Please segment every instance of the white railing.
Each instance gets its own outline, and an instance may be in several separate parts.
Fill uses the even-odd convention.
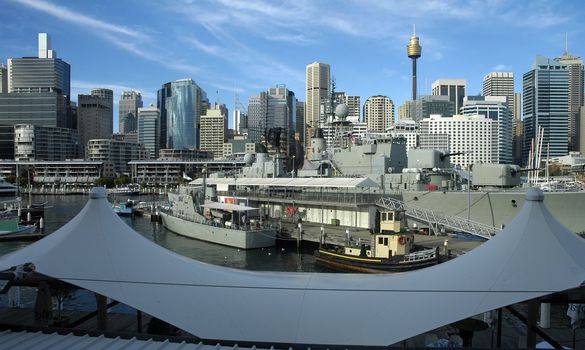
[[[470,220],[457,216],[448,216],[442,213],[408,204],[396,199],[384,197],[379,200],[377,204],[382,207],[390,210],[403,211],[408,216],[429,224],[429,228],[436,234],[442,232],[442,228],[448,228],[457,231],[465,232],[487,239],[493,237],[499,230],[498,228]]]
[[[428,249],[411,253],[404,255],[404,259],[403,262],[412,262],[426,260],[435,259],[437,256],[437,249],[435,248],[430,248],[432,249]]]

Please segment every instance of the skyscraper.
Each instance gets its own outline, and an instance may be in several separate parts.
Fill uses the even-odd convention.
[[[199,148],[199,124],[200,112],[207,100],[205,92],[191,79],[180,79],[164,85],[162,91],[166,115],[166,148],[175,149],[192,149]]]
[[[568,134],[569,150],[574,151],[579,150],[579,141],[578,132],[580,129],[579,120],[580,107],[584,105],[584,69],[583,62],[581,58],[570,54],[566,48],[562,56],[555,58],[556,61],[564,65],[566,65],[569,73],[568,90]]]
[[[543,147],[549,147],[551,156],[565,156],[568,152],[568,99],[569,71],[567,66],[557,61],[540,56],[537,56],[531,70],[523,75],[523,114],[525,135],[524,154],[524,160],[528,160],[528,153],[531,148],[532,139],[536,139],[539,127],[544,128]]]
[[[8,91],[8,73],[7,68],[4,64],[0,64],[0,93],[7,93]]]
[[[137,119],[138,143],[143,144],[148,151],[150,159],[157,159],[159,154],[160,146],[160,110],[152,104],[148,107],[142,108],[138,108],[137,113],[138,118]]]
[[[465,79],[437,79],[432,85],[432,95],[437,96],[449,96],[450,100],[454,103],[454,109],[452,113],[454,115],[459,113],[459,109],[463,104],[463,99],[466,95],[466,88],[467,84]]]
[[[411,119],[419,122],[423,119],[428,118],[432,115],[440,115],[444,117],[453,116],[454,102],[450,100],[449,96],[430,96],[426,95],[424,96],[420,96],[417,100],[404,102],[410,107],[409,115]]]
[[[92,89],[91,95],[78,95],[78,109],[77,107],[80,145],[81,154],[84,154],[88,141],[94,139],[109,139],[113,131],[113,91],[108,89]]]
[[[70,97],[70,65],[57,57],[56,52],[51,49],[50,36],[46,33],[39,33],[39,57],[34,57],[12,58],[8,60],[8,86],[9,92],[16,93],[46,93],[51,92],[66,96],[69,101]]]
[[[296,130],[296,108],[297,102],[294,92],[288,90],[285,85],[277,85],[266,92],[262,92],[258,95],[249,98],[248,117],[248,122],[249,140],[256,142],[267,141],[269,130],[275,128],[281,128],[281,146],[282,150],[289,151],[290,142],[294,136]]]
[[[521,120],[522,118],[522,93],[518,92],[514,94],[514,101],[513,116],[514,120]]]
[[[320,127],[320,123],[319,119],[320,115],[320,108],[321,100],[329,98],[331,80],[330,71],[330,65],[324,63],[314,62],[306,66],[306,91],[305,126],[308,128]]]
[[[514,76],[513,72],[491,72],[484,76],[483,81],[483,96],[505,96],[507,105],[510,111],[513,112],[515,104],[514,91]]]
[[[366,123],[369,132],[384,132],[392,126],[394,125],[394,105],[391,99],[387,96],[378,95],[376,96],[372,96],[367,99],[364,104],[364,122]]]
[[[124,91],[121,96],[119,102],[119,133],[126,133],[134,131],[137,129],[137,123],[138,109],[143,107],[143,103],[140,92],[130,91]]]

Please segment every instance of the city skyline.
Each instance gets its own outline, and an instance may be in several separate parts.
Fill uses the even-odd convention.
[[[286,84],[300,100],[304,100],[306,64],[317,61],[329,64],[339,91],[360,96],[362,101],[373,95],[387,95],[399,106],[411,96],[411,62],[406,53],[406,45],[412,33],[412,24],[416,24],[423,52],[418,62],[418,95],[427,95],[435,79],[467,79],[469,95],[481,94],[483,76],[492,71],[513,71],[515,76],[515,92],[522,91],[521,76],[529,70],[536,55],[554,58],[563,54],[567,35],[569,52],[577,56],[584,56],[583,44],[578,39],[583,31],[577,20],[583,15],[585,6],[577,2],[564,3],[553,1],[519,4],[513,1],[483,2],[431,1],[423,5],[403,2],[344,2],[331,6],[325,2],[298,1],[294,3],[254,1],[241,2],[223,1],[184,2],[169,4],[163,2],[83,3],[60,1],[13,0],[3,3],[5,10],[0,15],[0,60],[36,55],[37,33],[46,32],[52,36],[52,45],[60,57],[71,65],[71,98],[77,100],[77,94],[88,94],[92,88],[108,88],[114,91],[114,126],[118,126],[118,101],[123,90],[141,91],[145,106],[156,101],[156,91],[167,82],[190,77],[207,92],[210,101],[225,103],[230,111],[230,126],[235,91],[241,102],[277,84]]]

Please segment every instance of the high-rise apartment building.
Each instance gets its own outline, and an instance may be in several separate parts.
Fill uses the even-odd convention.
[[[119,133],[128,133],[137,130],[137,123],[138,109],[143,107],[143,103],[142,98],[140,93],[135,91],[125,91],[120,95],[119,106]]]
[[[432,95],[437,96],[449,96],[449,98],[454,104],[454,109],[452,112],[453,115],[459,113],[459,109],[463,104],[463,99],[466,95],[467,85],[466,80],[462,79],[437,79],[432,85]]]
[[[372,96],[367,99],[364,104],[364,121],[367,125],[369,132],[384,132],[392,126],[394,125],[394,102],[387,96],[378,95],[376,96]]]
[[[292,140],[296,131],[296,106],[297,102],[294,92],[287,89],[285,85],[277,85],[266,92],[262,92],[258,95],[249,97],[248,118],[248,125],[249,139],[253,142],[266,142],[270,129],[281,128],[281,150],[288,152]]]
[[[144,145],[148,152],[150,159],[157,159],[159,155],[160,145],[160,110],[152,104],[148,107],[144,107],[138,108],[137,115],[138,115],[137,130],[138,142]]]
[[[219,105],[216,103],[214,107],[207,110],[206,114],[201,116],[201,142],[200,149],[206,151],[213,152],[213,159],[223,159],[224,157],[223,151],[224,143],[227,142],[227,109],[225,105]]]
[[[403,104],[398,107],[397,118],[398,121],[409,119],[412,119],[411,110],[415,101],[411,100],[407,100],[403,102]]]
[[[159,92],[159,100],[156,106],[162,106],[164,103],[164,108],[159,107],[161,110],[161,116],[165,113],[165,117],[161,117],[161,121],[166,120],[166,148],[173,149],[192,149],[199,148],[199,121],[202,111],[206,110],[208,101],[205,92],[191,79],[181,79],[165,84]]]
[[[78,95],[78,106],[77,110],[78,116],[78,127],[80,139],[80,150],[83,154],[89,140],[96,139],[105,139],[111,137],[113,130],[113,91],[108,89],[92,89],[91,95]]]
[[[509,164],[513,162],[513,132],[512,125],[513,121],[512,114],[508,106],[506,96],[468,96],[464,98],[463,106],[461,109],[463,115],[482,115],[487,118],[498,121],[498,130],[497,134],[498,140],[498,147],[495,151],[498,162],[504,164]]]
[[[305,126],[308,128],[320,127],[320,110],[321,100],[329,98],[331,80],[330,69],[330,65],[328,64],[318,62],[314,62],[306,66],[306,91]]]
[[[436,139],[441,140],[441,138],[435,136],[448,135],[449,145],[448,153],[463,153],[450,156],[451,163],[465,168],[474,163],[499,163],[498,154],[498,121],[486,117],[482,115],[456,115],[449,117],[433,116],[423,119],[420,123],[420,136],[426,135],[425,140],[434,135]]]
[[[579,142],[579,134],[580,126],[579,124],[580,120],[579,115],[581,106],[585,105],[584,96],[584,68],[582,59],[579,57],[571,55],[566,49],[562,56],[555,58],[555,60],[562,64],[567,66],[569,75],[568,80],[568,135],[569,151],[578,151],[580,147]]]
[[[234,124],[234,129],[235,133],[239,135],[246,134],[248,133],[248,117],[247,112],[240,109],[237,109],[233,111]]]
[[[566,65],[554,60],[543,57],[537,56],[531,70],[523,75],[523,116],[525,136],[524,153],[524,160],[527,160],[532,140],[537,138],[539,127],[543,128],[544,133],[542,146],[549,148],[549,155],[554,157],[568,155],[568,113],[569,71]]]
[[[118,175],[130,175],[131,171],[130,161],[143,160],[148,159],[148,152],[144,145],[138,143],[112,140],[114,139],[93,139],[88,142],[87,147],[87,159],[93,161],[99,161],[113,165],[113,171]]]
[[[484,76],[483,81],[483,96],[505,96],[507,105],[510,111],[513,112],[515,107],[514,102],[515,102],[514,93],[514,76],[513,72],[491,72]]]

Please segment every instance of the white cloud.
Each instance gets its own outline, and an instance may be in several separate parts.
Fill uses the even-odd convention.
[[[191,44],[196,48],[210,55],[217,56],[221,56],[223,49],[218,46],[207,44],[204,43],[193,37],[186,37],[182,39]]]
[[[145,38],[144,34],[126,27],[99,20],[68,9],[50,2],[39,0],[12,0],[21,4],[49,14],[62,20],[66,21],[87,27],[115,34],[122,34],[137,39]]]
[[[493,71],[512,71],[512,67],[509,65],[501,64],[497,64],[490,69]]]
[[[114,94],[114,100],[118,100],[117,96],[119,97],[123,91],[133,91],[140,92],[144,100],[145,99],[157,99],[157,94],[153,90],[145,88],[133,87],[113,83],[91,82],[86,81],[72,80],[71,85],[72,90],[76,91],[75,98],[79,94],[89,94],[91,89],[96,88],[105,88],[113,90]]]

